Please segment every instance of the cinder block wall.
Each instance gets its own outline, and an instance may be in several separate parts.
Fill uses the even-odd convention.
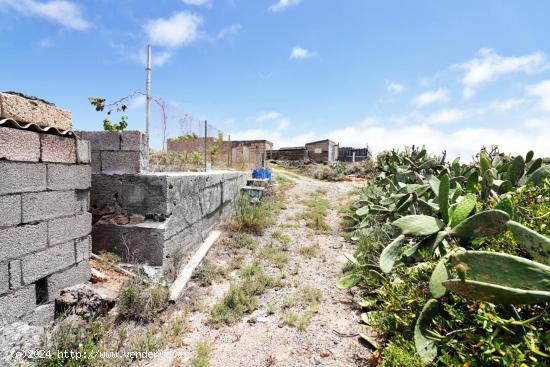
[[[44,323],[54,318],[54,300],[61,289],[88,281],[90,276],[89,262],[91,243],[91,215],[89,211],[89,192],[91,184],[90,150],[88,142],[72,138],[0,126],[0,324],[7,323],[20,319],[34,323]]]
[[[169,270],[175,258],[190,254],[202,241],[210,230],[226,215],[230,213],[242,187],[246,182],[246,172],[213,171],[204,173],[160,173],[113,175],[94,174],[92,180],[91,209],[96,219],[101,218],[94,224],[92,234],[94,251],[108,250],[119,254],[128,261],[146,263],[153,266],[162,266],[165,271]]]
[[[92,173],[115,174],[120,174],[144,172],[147,168],[148,157],[147,146],[147,136],[139,131],[125,131],[121,132],[113,131],[75,131],[76,135],[82,139],[89,141],[91,145],[92,163]]]
[[[153,266],[160,266],[167,272],[174,262],[174,258],[191,253],[213,227],[232,207],[234,202],[246,180],[246,174],[242,172],[218,171],[203,173],[180,172],[154,173],[147,172],[146,135],[138,131],[110,132],[78,131],[79,136],[90,141],[92,160],[92,182],[90,208],[93,215],[92,246],[95,253],[104,250],[117,253],[129,262],[146,263]]]

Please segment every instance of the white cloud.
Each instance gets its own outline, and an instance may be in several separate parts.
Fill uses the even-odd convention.
[[[301,1],[302,0],[279,0],[279,1],[275,3],[268,8],[269,11],[274,12],[278,12],[283,11],[290,7],[298,5]]]
[[[291,59],[307,59],[316,56],[316,53],[301,47],[297,46],[295,46],[292,50],[290,56]]]
[[[159,18],[148,21],[145,25],[144,28],[151,42],[154,44],[166,47],[173,48],[191,43],[197,39],[199,35],[199,28],[203,22],[203,19],[199,16],[195,14],[187,12],[177,12],[168,18]]]
[[[161,66],[167,63],[171,58],[173,54],[169,51],[163,51],[156,53],[152,54],[152,65],[155,66]],[[146,61],[146,55],[145,57],[145,63]]]
[[[540,98],[538,103],[539,107],[545,110],[550,110],[550,80],[545,80],[537,84],[528,86],[526,90],[528,95],[530,95]]]
[[[32,0],[0,0],[0,7],[6,7],[3,9],[10,9],[27,16],[34,16],[46,19],[59,24],[67,28],[81,31],[88,29],[91,25],[91,23],[85,19],[83,12],[80,6],[69,1],[65,0],[54,0],[43,2]]]
[[[211,6],[211,0],[183,0],[181,1],[187,5],[198,6]]]
[[[522,56],[518,56],[504,57],[497,54],[494,50],[485,48],[478,51],[477,55],[472,59],[461,64],[453,65],[452,68],[457,69],[464,70],[464,75],[460,81],[463,86],[463,94],[465,98],[470,98],[475,95],[477,88],[489,82],[494,81],[504,74],[522,72],[520,73],[532,74],[546,69],[545,60],[546,58],[543,52],[537,52]]]
[[[255,119],[257,122],[261,122],[274,120],[280,117],[281,116],[280,113],[272,111],[271,112],[263,113],[255,117]]]
[[[42,48],[50,48],[54,46],[54,44],[51,40],[47,39],[43,39],[38,42],[38,45]]]
[[[495,100],[489,103],[489,109],[497,111],[509,111],[517,108],[526,102],[522,99],[506,99],[504,100]]]
[[[218,32],[217,37],[219,39],[221,39],[234,36],[238,34],[242,27],[240,24],[236,23],[224,28]]]
[[[330,131],[327,135],[342,146],[364,147],[367,143],[375,154],[387,149],[400,148],[414,144],[418,146],[426,145],[427,149],[434,153],[439,153],[446,150],[448,160],[458,156],[462,157],[463,161],[470,161],[472,156],[483,146],[489,146],[493,144],[498,144],[501,150],[513,154],[523,154],[530,149],[534,150],[537,156],[550,156],[550,129],[540,125],[541,129],[522,130],[507,128],[466,128],[448,132],[442,130],[436,127],[423,124],[416,124],[408,126],[384,127],[366,127],[360,124]]]
[[[418,108],[435,103],[442,102],[449,102],[448,90],[444,88],[440,88],[433,91],[428,91],[421,94],[416,97],[410,102]]]
[[[524,123],[523,126],[528,129],[540,129],[544,128],[545,129],[549,129],[550,127],[550,117],[535,117],[527,119]]]
[[[277,121],[276,126],[277,129],[283,131],[283,130],[287,130],[290,126],[290,120],[287,118],[282,118]]]
[[[449,124],[464,119],[468,114],[466,111],[458,109],[446,109],[444,110],[437,111],[433,113],[427,118],[427,122],[431,124]]]
[[[404,92],[406,89],[407,88],[403,85],[399,83],[395,82],[390,82],[389,84],[388,82],[386,88],[388,92],[395,94],[398,94]]]

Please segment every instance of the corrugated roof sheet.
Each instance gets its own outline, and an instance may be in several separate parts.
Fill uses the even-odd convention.
[[[30,123],[20,123],[14,120],[8,119],[0,119],[0,127],[9,127],[24,130],[32,131],[40,133],[44,133],[66,137],[77,138],[72,130],[59,130],[54,127],[42,127],[36,124]]]

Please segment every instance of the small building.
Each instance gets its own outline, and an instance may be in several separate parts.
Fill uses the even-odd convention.
[[[319,163],[337,161],[338,157],[339,144],[337,144],[329,139],[321,140],[305,144],[305,149],[306,147],[308,153],[308,157],[312,160]]]
[[[215,164],[220,165],[241,165],[255,167],[259,167],[264,165],[266,151],[273,149],[273,143],[266,140],[255,140],[221,141],[216,137],[210,137],[206,138],[193,135],[190,135],[167,140],[168,152],[188,152],[186,153],[199,152],[204,155],[205,149],[205,142],[207,152],[211,152],[213,147],[217,146],[216,160]]]
[[[369,159],[373,156],[372,155],[368,147],[364,148],[340,147],[338,155],[338,161],[345,162],[358,162]]]

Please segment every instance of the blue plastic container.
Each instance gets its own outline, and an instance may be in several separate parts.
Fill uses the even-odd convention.
[[[272,178],[272,170],[268,168],[254,168],[252,172],[252,177],[255,179],[267,179],[271,180]]]

